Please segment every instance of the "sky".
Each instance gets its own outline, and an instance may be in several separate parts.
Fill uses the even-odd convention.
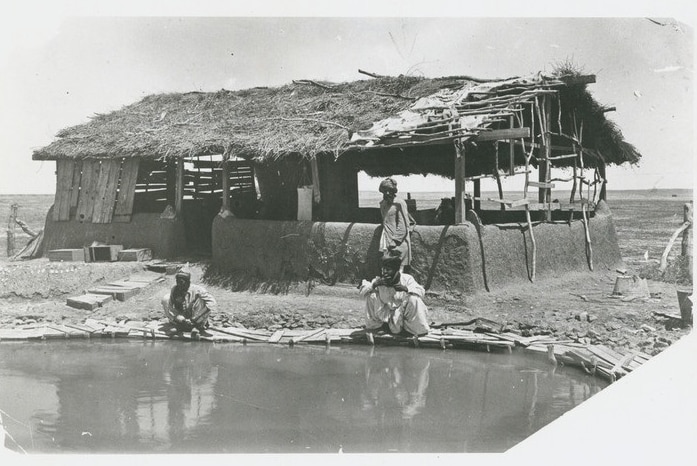
[[[494,5],[475,16],[457,2],[427,1],[428,8],[396,8],[397,2],[356,2],[328,9],[310,1],[277,4],[260,0],[242,8],[220,8],[220,2],[196,2],[197,8],[158,8],[143,0],[138,8],[126,1],[110,8],[100,1],[101,9],[81,1],[29,2],[7,8],[0,24],[0,194],[53,193],[55,186],[55,162],[31,160],[32,151],[50,143],[61,128],[87,122],[91,116],[116,110],[152,94],[167,92],[234,90],[258,86],[279,86],[300,78],[338,82],[367,79],[358,68],[385,75],[418,75],[428,77],[464,75],[486,78],[503,78],[552,70],[557,63],[571,62],[598,80],[588,88],[600,103],[618,108],[607,116],[618,124],[627,140],[644,155],[639,167],[617,167],[608,169],[608,189],[693,188],[694,178],[694,14],[678,7],[633,12],[604,8],[602,18],[592,10],[576,12],[545,7],[545,2],[534,2],[517,16],[501,17]],[[453,181],[415,178],[400,190],[429,191],[452,189]]]

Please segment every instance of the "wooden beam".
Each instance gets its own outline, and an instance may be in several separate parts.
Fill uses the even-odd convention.
[[[183,207],[184,183],[184,162],[183,158],[178,158],[176,163],[175,194],[175,213],[177,217],[181,216],[182,211]]]
[[[318,162],[315,155],[310,161],[312,179],[313,187],[313,201],[318,204],[321,202],[320,180]]]
[[[454,173],[455,177],[455,224],[464,224],[466,215],[465,194],[465,151],[464,144],[459,140],[455,140],[454,144],[455,148],[455,169]]]
[[[222,197],[221,214],[226,217],[230,212],[229,203],[230,205],[230,168],[227,160],[222,161]]]
[[[607,181],[606,174],[606,165],[604,161],[600,160],[597,167],[598,173],[602,179],[599,197],[600,200],[606,201],[606,185]]]
[[[543,99],[541,112],[543,112],[542,118],[545,124],[541,129],[542,139],[542,148],[541,146],[542,159],[539,166],[539,181],[540,185],[538,195],[539,203],[551,203],[551,191],[549,187],[550,183],[551,161],[550,162],[551,152],[551,125],[550,121],[551,115],[551,97],[545,96]],[[545,216],[545,221],[551,221],[551,210],[548,210]]]
[[[557,202],[550,203],[529,203],[527,208],[531,211],[554,210],[561,210],[561,204]]]
[[[542,188],[548,188],[550,189],[555,187],[556,186],[552,183],[548,182],[542,182],[528,181],[528,185],[529,187]]]
[[[515,147],[513,144],[509,144],[509,174],[514,176],[515,172],[515,166],[514,159],[515,151]],[[509,125],[512,129],[514,124],[514,119],[512,115],[509,120]]]
[[[475,137],[475,141],[481,142],[486,141],[494,141],[512,139],[530,138],[530,128],[526,127],[522,127],[520,128],[514,128],[500,129],[482,132]]]
[[[495,202],[503,204],[511,208],[516,207],[523,206],[529,204],[529,200],[527,199],[523,199],[515,200],[505,199],[487,198],[487,200],[491,202]]]

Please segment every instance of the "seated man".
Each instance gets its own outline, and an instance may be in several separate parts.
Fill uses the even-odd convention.
[[[397,334],[404,331],[412,335],[421,336],[426,334],[430,331],[427,319],[427,308],[422,299],[425,293],[424,289],[411,275],[400,272],[401,258],[397,256],[383,257],[381,275],[370,282],[363,280],[359,288],[360,295],[366,298],[366,330],[373,331],[380,329],[386,322],[391,333]]]
[[[176,331],[192,331],[192,334],[196,334],[208,327],[208,319],[210,312],[215,310],[216,306],[216,302],[212,295],[204,288],[190,283],[191,274],[187,269],[183,269],[175,274],[176,284],[172,287],[171,291],[164,296],[162,300],[162,305],[169,322],[174,325]]]

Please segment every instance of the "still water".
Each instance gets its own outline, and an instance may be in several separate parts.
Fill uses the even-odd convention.
[[[605,387],[606,383],[573,369],[554,368],[545,361],[521,355],[450,350],[352,346],[343,347],[224,345],[169,341],[68,341],[0,343],[0,409],[9,437],[5,445],[32,453],[320,453],[389,452],[503,452]]]

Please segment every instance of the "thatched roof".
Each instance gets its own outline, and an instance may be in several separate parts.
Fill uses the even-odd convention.
[[[375,123],[410,109],[421,98],[444,93],[463,95],[462,90],[481,85],[483,81],[465,77],[428,78],[400,76],[370,79],[338,84],[302,81],[275,88],[255,88],[237,91],[175,93],[152,95],[116,111],[94,116],[89,122],[60,130],[54,142],[34,152],[34,160],[133,157],[159,159],[173,157],[185,157],[224,153],[260,161],[267,161],[293,154],[311,158],[321,153],[343,154],[347,151],[362,151],[366,141],[357,136]],[[528,83],[528,89],[563,87],[569,102],[573,102],[587,123],[585,134],[589,135],[583,146],[597,150],[608,163],[636,163],[640,156],[634,147],[625,142],[619,129],[605,117],[604,108],[594,100],[584,86],[567,86],[557,78],[540,77],[538,81]],[[382,140],[372,140],[371,145],[390,144],[389,134]],[[485,83],[492,89],[503,82]],[[491,105],[493,116],[501,107]],[[469,100],[483,98],[470,95]]]

